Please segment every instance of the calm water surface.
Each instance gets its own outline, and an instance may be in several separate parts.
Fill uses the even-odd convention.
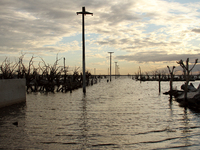
[[[27,100],[25,104],[16,105],[5,109],[0,109],[0,149],[48,149],[52,150],[59,149],[117,149],[200,149],[200,114],[184,108],[179,107],[178,103],[174,101],[170,105],[168,96],[158,93],[158,82],[137,82],[127,77],[114,79],[109,84],[103,79],[98,84],[88,87],[86,96],[84,96],[81,89],[76,90],[71,93],[33,93],[27,94]],[[161,82],[161,91],[165,92],[169,90],[169,82]],[[174,82],[174,86],[180,87],[183,82]],[[193,82],[196,88],[200,82]],[[18,121],[18,126],[12,124]]]

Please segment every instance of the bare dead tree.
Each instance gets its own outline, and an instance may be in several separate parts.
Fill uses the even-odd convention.
[[[17,68],[18,64],[19,63],[12,64],[14,63],[9,62],[11,61],[7,59],[7,56],[4,61],[3,61],[1,66],[0,67],[2,74],[2,78],[5,79],[9,79],[13,78],[15,69]]]
[[[26,69],[26,68],[23,63],[23,59],[25,55],[26,54],[22,54],[19,58],[18,65],[18,70],[16,71],[18,75],[18,78],[24,78],[25,77]]]
[[[196,59],[194,64],[193,65],[191,69],[189,69],[189,58],[187,58],[186,63],[186,65],[184,64],[182,59],[176,63],[178,64],[183,68],[186,73],[185,77],[186,79],[184,93],[184,99],[186,103],[187,101],[187,95],[188,89],[188,85],[190,78],[190,73],[195,66],[198,62],[198,59]]]
[[[34,60],[35,56],[32,56],[30,60],[26,66],[23,64],[23,59],[25,55],[26,54],[22,54],[19,58],[14,64],[9,62],[11,61],[7,58],[5,59],[0,66],[0,78],[6,79],[10,79],[14,78],[14,75],[17,75],[18,78],[23,78],[25,77],[26,79],[27,93],[30,89],[33,93],[34,92],[38,91],[38,87],[40,87],[40,91],[41,90],[48,92],[54,92],[54,90],[56,86],[58,87],[57,91],[59,91],[59,86],[61,85],[65,87],[65,91],[69,91],[69,85],[71,89],[75,89],[76,88],[81,87],[81,85],[82,79],[79,70],[78,72],[79,67],[75,69],[72,78],[68,77],[67,81],[63,83],[62,73],[64,73],[66,78],[66,72],[68,72],[68,67],[66,70],[65,64],[63,68],[63,66],[59,66],[58,63],[62,58],[58,58],[58,54],[56,57],[56,62],[52,65],[47,64],[42,58],[37,67],[34,66],[35,61]],[[88,72],[85,73],[88,78],[91,74]],[[72,82],[70,86],[69,82]]]
[[[175,66],[173,66],[172,71],[169,66],[166,67],[168,68],[170,75],[170,102],[172,99],[172,94],[171,93],[173,89],[173,85],[174,73]]]

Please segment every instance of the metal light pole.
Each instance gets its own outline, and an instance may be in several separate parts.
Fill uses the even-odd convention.
[[[94,75],[96,75],[96,68],[94,68]]]
[[[85,11],[85,7],[82,7],[82,12],[77,12],[77,16],[78,14],[82,14],[82,49],[83,47],[82,57],[83,63],[82,61],[83,65],[82,63],[83,69],[83,92],[85,95],[86,91],[86,82],[85,67],[85,40],[84,25],[84,15],[85,15],[89,14],[93,16],[93,13],[87,12]]]
[[[119,76],[120,75],[119,70],[119,65],[117,65],[117,75]]]
[[[117,70],[117,62],[115,62],[115,78],[116,80],[116,76],[117,72],[116,74]]]
[[[65,63],[65,56],[64,59],[64,74],[65,72],[64,77],[64,84],[66,81],[66,76]]]
[[[107,52],[110,53],[110,83],[111,81],[111,57],[112,59],[111,54],[115,52]]]

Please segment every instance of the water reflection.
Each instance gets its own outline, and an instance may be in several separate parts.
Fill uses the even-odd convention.
[[[183,124],[184,126],[182,132],[184,138],[183,139],[184,146],[190,146],[191,145],[190,140],[190,131],[191,133],[190,129],[190,125],[189,122],[190,124],[190,119],[188,117],[188,110],[189,109],[185,108],[183,110]]]
[[[176,102],[169,103],[169,97],[158,93],[158,82],[142,82],[141,84],[130,79],[117,79],[108,83],[103,81],[87,89],[87,94],[83,96],[82,89],[73,91],[73,93],[31,93],[27,95],[27,102],[23,107],[19,107],[16,111],[4,113],[0,113],[0,149],[86,149],[160,149],[188,147],[199,149],[200,125],[199,127],[200,119],[199,114],[184,109],[178,106]],[[167,91],[169,84],[163,82],[161,86],[163,91]],[[19,122],[18,128],[12,124],[15,120]]]
[[[82,148],[80,149],[86,149],[88,146],[88,125],[87,110],[87,96],[85,95],[83,95],[82,104],[82,110],[81,119],[80,117],[81,122],[80,126],[82,130],[81,129],[82,139]]]
[[[6,107],[0,108],[0,125],[6,124],[8,122],[5,122],[5,120],[10,119],[10,122],[8,123],[14,122],[12,123],[17,122],[18,122],[19,119],[22,119],[23,120],[25,114],[26,104],[27,103],[24,102],[17,104]]]
[[[26,133],[24,129],[25,121],[25,115],[26,107],[26,103],[22,102],[24,103],[17,104],[7,107],[1,108],[0,111],[0,149],[3,148],[3,150],[6,146],[9,149],[13,149],[14,146],[16,149],[25,148],[25,146],[28,141]]]
[[[170,118],[168,127],[171,128],[173,127],[174,116],[173,111],[173,105],[172,101],[169,101],[169,107],[170,111],[169,118]]]

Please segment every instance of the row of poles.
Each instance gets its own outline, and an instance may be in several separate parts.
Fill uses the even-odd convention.
[[[85,37],[84,22],[84,16],[87,15],[92,15],[93,17],[93,13],[85,11],[85,7],[82,7],[82,12],[77,12],[77,15],[82,14],[82,50],[83,48],[82,53],[82,59],[83,75],[83,93],[86,94],[86,82],[85,67]],[[111,71],[112,57],[112,53],[115,53],[113,52],[107,52],[110,53],[110,82],[111,80]]]

